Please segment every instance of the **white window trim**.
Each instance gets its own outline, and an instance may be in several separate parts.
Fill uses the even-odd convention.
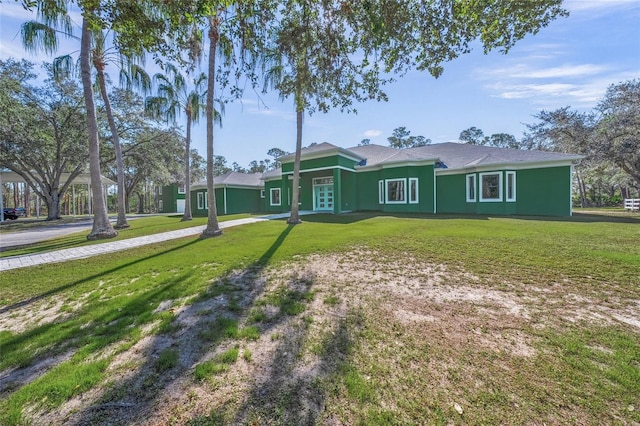
[[[385,193],[384,186],[384,182],[383,180],[379,180],[378,183],[379,200],[379,204],[384,204],[385,200]]]
[[[465,176],[466,186],[466,201],[469,202],[476,202],[477,198],[477,182],[476,175],[474,174],[468,174]],[[473,198],[469,198],[470,191],[469,178],[473,178]]]
[[[199,210],[203,210],[204,208],[204,201],[203,203],[204,197],[204,193],[200,192],[198,192],[197,195],[197,207]]]
[[[178,184],[177,189],[177,193],[180,194],[185,194],[186,192],[186,186],[184,185]]]
[[[162,212],[163,212],[163,200],[159,200],[159,211]]]
[[[282,202],[282,197],[281,188],[270,188],[270,206],[281,206]],[[273,194],[276,190],[279,194],[279,198],[278,196],[280,202],[276,204],[277,203],[273,203]]]
[[[260,191],[260,198],[265,198],[265,190],[263,189],[261,190]]]
[[[515,202],[516,200],[516,172],[514,171],[507,171],[506,174],[506,201],[509,202]],[[509,181],[509,177],[513,175],[513,192],[512,190],[513,196],[509,198],[509,187],[508,189]]]
[[[162,195],[162,186],[158,186],[158,195]]]
[[[480,202],[503,202],[503,172],[487,172],[485,173],[479,173],[479,184]],[[484,195],[483,186],[483,176],[489,176],[492,175],[498,175],[498,198],[484,198],[483,193]]]
[[[407,202],[407,179],[405,178],[396,178],[392,179],[385,179],[385,200],[387,204],[406,204]],[[403,184],[403,201],[390,201],[389,198],[388,189],[389,191],[389,186],[388,186],[390,182],[397,182],[402,180]]]
[[[408,200],[409,204],[418,204],[419,202],[419,179],[417,178],[409,178],[408,181],[408,185],[407,190],[409,198]],[[416,187],[415,196],[415,200],[411,200],[411,186],[412,182],[415,182],[415,189]]]

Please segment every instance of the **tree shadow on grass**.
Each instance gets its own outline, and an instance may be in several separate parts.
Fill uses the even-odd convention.
[[[190,304],[176,312],[171,323],[166,324],[166,329],[146,337],[134,351],[138,353],[138,357],[130,360],[116,356],[111,362],[111,377],[116,379],[104,384],[104,392],[96,398],[92,404],[65,419],[68,424],[82,425],[97,424],[127,424],[143,422],[158,411],[168,393],[184,379],[189,380],[196,365],[203,361],[208,354],[222,351],[236,339],[241,331],[238,322],[254,304],[262,289],[261,274],[293,228],[290,224],[277,237],[268,249],[252,264],[240,271],[230,269],[213,283],[209,289],[198,296]],[[172,312],[171,298],[154,297],[155,312]],[[126,367],[121,372],[118,365]]]
[[[198,240],[192,240],[170,249],[155,253],[151,255],[128,262],[107,270],[103,270],[95,274],[55,288],[27,299],[0,308],[0,314],[8,312],[31,304],[45,298],[67,290],[73,287],[87,283],[103,276],[135,265],[185,248],[197,243],[198,243]],[[46,268],[51,266],[46,265],[33,267],[36,268]],[[110,256],[110,254],[106,254],[103,256]]]

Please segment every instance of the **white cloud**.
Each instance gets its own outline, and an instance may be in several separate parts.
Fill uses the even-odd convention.
[[[370,138],[379,136],[383,132],[380,130],[375,129],[371,129],[366,131],[362,134],[367,138]]]

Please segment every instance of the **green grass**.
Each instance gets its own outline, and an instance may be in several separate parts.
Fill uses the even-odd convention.
[[[197,217],[190,221],[181,221],[181,215],[173,216],[154,216],[143,218],[130,219],[128,222],[130,227],[118,231],[118,236],[107,241],[116,241],[192,227],[206,225],[207,217]],[[34,254],[39,253],[102,243],[106,241],[88,241],[86,237],[90,231],[86,230],[44,241],[6,249],[0,252],[0,257]],[[9,226],[4,226],[0,229],[2,233],[2,238],[12,238],[10,233],[26,229],[32,229],[38,227],[55,225],[55,223],[45,222],[34,223],[13,223]],[[220,222],[248,217],[250,214],[237,214],[218,217]],[[61,221],[65,224],[70,221]]]
[[[325,377],[309,388],[345,424],[405,424],[463,422],[474,424],[523,423],[537,418],[552,424],[578,407],[582,417],[565,419],[575,423],[611,423],[611,409],[620,423],[640,422],[640,350],[638,329],[618,324],[595,327],[580,321],[540,329],[518,323],[510,326],[535,338],[536,357],[522,359],[445,340],[448,336],[395,321],[393,315],[371,302],[358,319],[348,314],[343,329],[328,332],[323,321],[317,321],[308,307],[317,295],[313,279],[292,278],[289,286],[270,287],[247,302],[239,303],[247,290],[228,278],[233,272],[284,268],[313,254],[347,253],[362,247],[380,257],[377,268],[383,271],[390,258],[446,266],[447,271],[474,274],[479,283],[501,292],[526,292],[531,287],[566,291],[603,304],[640,301],[640,218],[582,214],[572,219],[378,215],[364,214],[307,217],[302,225],[292,227],[279,220],[226,229],[222,237],[211,239],[186,238],[82,260],[2,272],[0,276],[0,311],[3,321],[48,308],[58,316],[45,322],[29,321],[25,329],[5,327],[0,332],[0,371],[29,366],[56,356],[57,361],[29,382],[9,386],[0,399],[0,425],[28,423],[31,410],[55,410],[71,398],[109,382],[109,363],[145,336],[169,336],[191,330],[180,326],[173,312],[157,309],[166,300],[176,307],[221,300],[214,306],[200,309],[192,343],[210,349],[229,340],[231,349],[210,361],[196,360],[193,375],[197,384],[232,370],[239,355],[255,365],[258,351],[252,346],[241,353],[239,347],[258,344],[260,335],[271,336],[270,343],[280,347],[293,338],[273,326],[297,319],[311,343],[299,347],[300,360],[306,347],[324,362]],[[159,358],[142,360],[160,377],[186,373],[178,363],[183,348],[176,346],[161,352]],[[131,221],[131,232],[177,229],[180,219],[162,217]],[[337,288],[319,295],[317,305],[329,311],[352,301]],[[280,408],[264,408],[276,418],[294,407],[298,393],[289,390],[276,397]],[[490,329],[480,313],[462,304],[454,306],[451,318],[483,318],[473,329]],[[85,233],[59,244],[68,247],[84,244]],[[461,421],[451,402],[456,400],[466,409]],[[276,307],[277,317],[268,318],[264,309]],[[442,377],[456,387],[440,389]],[[51,248],[43,244],[30,250],[45,251]],[[236,404],[225,408],[231,412],[241,408]],[[429,369],[438,364],[438,375]]]

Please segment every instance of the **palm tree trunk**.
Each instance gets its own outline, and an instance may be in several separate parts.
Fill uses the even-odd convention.
[[[186,131],[185,152],[185,184],[185,207],[183,216],[181,220],[184,221],[192,220],[192,216],[190,204],[190,153],[191,131],[192,119],[190,113],[187,113],[187,127]]]
[[[214,104],[215,62],[217,44],[219,40],[219,19],[215,16],[209,16],[209,41],[208,86],[206,104],[206,117],[207,121],[206,125],[207,137],[207,169],[206,173],[208,201],[208,218],[207,225],[200,238],[204,238],[218,236],[222,234],[217,218],[214,184],[214,153],[213,148],[214,136],[213,132],[214,116]]]
[[[301,223],[299,215],[299,193],[298,189],[299,185],[300,163],[302,144],[302,133],[303,111],[303,107],[299,106],[297,101],[296,104],[296,120],[297,124],[296,137],[296,149],[294,163],[294,167],[292,183],[291,212],[289,219],[287,221],[288,224],[297,224]]]
[[[89,24],[85,16],[83,17],[81,41],[81,50],[80,54],[81,62],[81,73],[87,117],[87,125],[89,144],[89,164],[93,198],[94,217],[92,230],[87,239],[92,240],[110,238],[117,236],[118,232],[112,227],[107,214],[101,177],[100,157],[98,133],[98,126],[92,88],[90,56],[91,46],[91,33],[89,29]],[[84,13],[90,13],[86,9]]]
[[[100,91],[105,107],[107,118],[113,141],[116,156],[117,176],[117,219],[115,229],[122,229],[130,227],[127,221],[125,209],[124,182],[124,171],[122,151],[116,126],[106,88],[104,73],[104,64],[95,64],[97,72]]]

